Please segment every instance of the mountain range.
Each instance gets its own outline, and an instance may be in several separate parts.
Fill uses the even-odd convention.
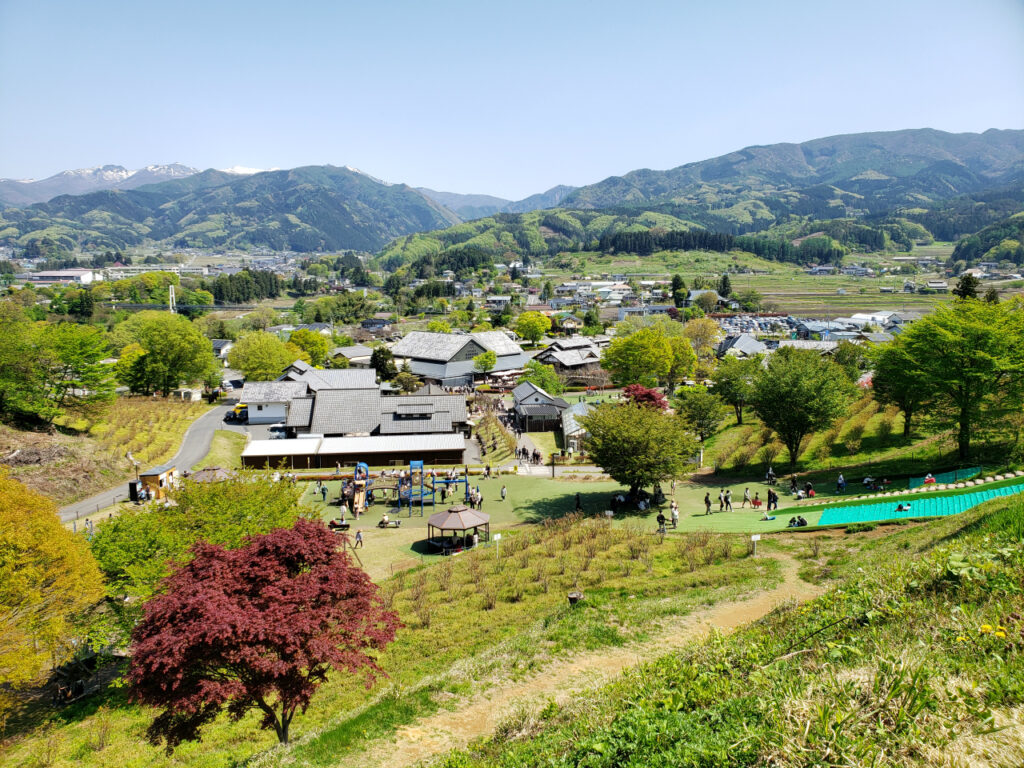
[[[163,165],[151,165],[141,169],[129,170],[119,165],[108,165],[85,169],[67,170],[41,180],[22,180],[0,179],[0,205],[21,206],[47,201],[60,195],[77,195],[105,189],[133,189],[141,186],[184,177],[199,173],[197,169],[177,163]]]
[[[322,165],[244,174],[213,170],[198,172],[184,165],[153,166],[133,172],[117,166],[68,172],[37,182],[0,182],[0,190],[44,197],[57,188],[77,191],[40,202],[0,210],[0,243],[21,246],[46,237],[59,249],[120,248],[148,243],[175,247],[234,248],[263,247],[304,251],[356,249],[377,252],[396,237],[456,226],[450,237],[440,239],[457,245],[482,231],[458,229],[467,220],[556,208],[580,211],[603,211],[623,222],[645,212],[659,216],[725,233],[742,234],[806,220],[868,217],[927,207],[933,203],[996,188],[1017,189],[1024,183],[1024,130],[990,130],[980,134],[954,134],[928,129],[842,135],[800,143],[749,147],[726,155],[664,171],[638,170],[579,188],[560,186],[516,202],[488,195],[466,195],[385,183],[356,169]],[[588,233],[604,219],[586,216]],[[554,230],[540,219],[534,225],[545,235]]]

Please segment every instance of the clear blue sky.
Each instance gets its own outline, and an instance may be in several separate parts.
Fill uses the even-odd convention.
[[[42,178],[60,170],[111,163],[132,167],[176,161],[198,167],[290,167],[309,164],[353,165],[386,180],[450,191],[488,193],[516,199],[561,183],[580,185],[638,168],[668,168],[748,146],[863,131],[924,127],[953,131],[1024,127],[1024,0],[859,0],[855,2],[734,0],[657,2],[558,1],[474,2],[364,0],[360,2],[175,0],[0,0],[0,178]]]

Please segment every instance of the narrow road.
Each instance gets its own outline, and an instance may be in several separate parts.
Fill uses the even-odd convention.
[[[503,720],[521,706],[539,705],[552,699],[561,704],[583,691],[608,683],[628,668],[678,649],[691,641],[703,639],[714,630],[727,633],[766,615],[779,605],[790,600],[803,601],[818,596],[824,589],[801,581],[798,576],[799,562],[782,553],[771,555],[782,564],[783,582],[775,589],[753,593],[744,599],[722,603],[677,619],[664,626],[649,640],[632,646],[602,649],[549,664],[533,678],[498,685],[470,699],[453,711],[447,709],[399,730],[393,740],[375,743],[362,753],[345,759],[345,765],[363,768],[406,768],[454,748],[462,748],[478,737],[490,735]]]
[[[192,423],[183,438],[182,444],[176,455],[167,462],[176,465],[179,471],[188,470],[206,456],[209,452],[214,432],[220,429],[246,433],[246,426],[227,423],[222,421],[230,406],[216,406]],[[115,487],[78,502],[60,508],[59,515],[62,522],[66,523],[112,505],[128,498],[128,481],[126,480]]]

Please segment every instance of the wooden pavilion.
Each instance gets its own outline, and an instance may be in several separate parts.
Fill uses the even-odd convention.
[[[489,540],[489,515],[472,509],[464,505],[457,505],[432,515],[428,520],[428,542],[446,554],[471,548],[474,534],[484,541]]]

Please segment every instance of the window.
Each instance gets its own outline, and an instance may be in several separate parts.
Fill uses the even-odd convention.
[[[263,406],[261,405],[257,405],[257,409],[258,411],[262,411],[263,410]]]

